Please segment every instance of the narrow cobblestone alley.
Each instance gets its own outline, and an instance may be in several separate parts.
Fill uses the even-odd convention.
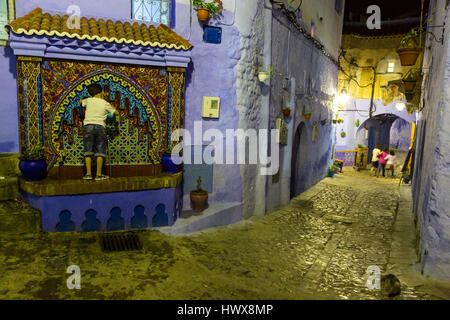
[[[2,234],[0,242],[1,299],[383,299],[379,292],[366,289],[366,268],[371,265],[378,265],[383,272],[397,268],[391,254],[398,201],[399,188],[397,179],[369,177],[367,172],[358,173],[347,167],[344,173],[324,180],[292,201],[291,205],[264,217],[255,217],[231,226],[211,229],[194,235],[170,237],[157,232],[140,232],[144,247],[142,252],[103,253],[97,240],[98,234],[50,233]],[[403,266],[420,280],[411,280],[413,276],[399,277],[402,284],[402,294],[395,299],[448,299],[449,286],[429,282],[414,271],[414,260],[403,258]],[[74,264],[81,267],[81,290],[68,290],[66,286],[66,268]],[[29,215],[29,208],[14,202],[2,202],[1,211],[21,210]],[[398,247],[402,259],[402,251],[413,251],[413,239],[409,241]],[[411,228],[401,228],[400,237],[414,233],[414,225],[410,224]],[[413,222],[407,217],[401,221]]]

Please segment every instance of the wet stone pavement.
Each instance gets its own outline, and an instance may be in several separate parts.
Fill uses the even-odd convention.
[[[290,205],[263,217],[255,217],[231,226],[212,229],[192,235],[171,237],[158,232],[145,231],[138,232],[143,244],[143,251],[107,253],[102,251],[96,233],[79,234],[73,233],[28,233],[0,232],[0,299],[386,299],[377,291],[371,291],[366,286],[368,266],[377,265],[383,273],[388,270],[394,222],[396,218],[399,192],[398,179],[368,177],[367,172],[358,173],[347,167],[344,173],[324,180],[292,201]],[[419,286],[409,286],[402,282],[402,294],[393,299],[441,299]],[[68,276],[66,270],[69,265],[78,265],[81,270],[81,290],[68,290],[66,283]],[[23,204],[5,202],[0,204],[0,216],[12,211],[30,215],[30,208]]]

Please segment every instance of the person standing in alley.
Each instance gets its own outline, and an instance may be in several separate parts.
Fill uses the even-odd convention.
[[[378,155],[379,159],[379,163],[378,170],[376,176],[378,177],[381,170],[382,172],[384,178],[385,176],[385,170],[387,161],[386,158],[389,154],[388,155],[389,149],[387,148],[385,148],[382,153],[381,153]]]
[[[372,155],[372,166],[370,170],[371,174],[374,175],[377,173],[379,163],[379,159],[378,156],[381,152],[381,145],[377,145],[373,150]]]
[[[390,152],[390,154],[384,159],[387,161],[386,166],[386,170],[391,170],[392,176],[393,178],[394,176],[394,163],[396,158],[395,153],[392,149]]]

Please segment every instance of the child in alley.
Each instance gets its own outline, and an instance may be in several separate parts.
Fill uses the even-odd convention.
[[[92,84],[88,86],[88,92],[91,97],[83,100],[80,102],[82,106],[86,108],[83,131],[84,135],[84,146],[86,170],[86,174],[83,179],[88,180],[93,180],[92,171],[92,156],[96,157],[96,163],[97,163],[95,180],[104,180],[110,178],[107,176],[102,174],[103,163],[106,156],[107,141],[106,132],[106,125],[105,121],[109,114],[119,115],[119,112],[109,103],[104,98],[104,94],[101,85],[97,84]]]
[[[376,176],[378,177],[380,172],[382,171],[382,174],[384,178],[385,176],[385,172],[387,160],[386,158],[389,154],[388,155],[389,150],[390,149],[386,148],[379,154],[378,155],[379,159],[379,163],[378,170]]]
[[[395,153],[393,150],[391,150],[389,155],[385,158],[387,162],[386,165],[386,170],[391,170],[391,176],[394,177],[394,163],[396,158]]]
[[[378,169],[379,161],[378,155],[381,153],[381,145],[377,145],[373,150],[372,155],[372,166],[370,170],[371,175],[375,175],[376,174]]]

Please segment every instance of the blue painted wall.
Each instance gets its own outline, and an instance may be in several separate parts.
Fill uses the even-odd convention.
[[[10,47],[0,46],[0,70],[2,70],[0,75],[1,91],[1,99],[0,132],[0,153],[5,152],[19,152],[19,135],[18,131],[19,127],[18,123],[17,104],[16,64],[16,57],[14,56]]]
[[[419,115],[415,161],[415,169],[413,183],[414,211],[416,215],[420,232],[420,257],[422,268],[422,274],[430,276],[450,280],[450,143],[450,73],[449,30],[445,29],[444,44],[440,45],[429,39],[425,46],[425,53],[423,65],[423,71],[425,75],[425,89],[422,94],[424,101],[423,110]],[[433,25],[450,24],[449,8],[445,8],[445,2],[432,1],[429,14],[433,16]]]
[[[203,30],[196,16],[196,12],[192,10],[192,20],[190,16],[190,9],[188,5],[177,3],[176,8],[177,21],[175,31],[194,45],[192,53],[192,62],[187,71],[185,119],[185,128],[193,133],[193,121],[202,121],[201,113],[203,96],[216,96],[221,98],[220,118],[216,120],[203,119],[203,131],[212,128],[217,129],[225,134],[225,129],[238,128],[239,114],[235,107],[237,98],[236,91],[236,66],[240,58],[239,47],[240,43],[239,30],[234,26],[227,26],[222,24],[234,21],[233,13],[224,10],[224,17],[220,20],[214,20],[209,23],[223,27],[222,38],[222,44],[209,44],[203,42]],[[0,152],[18,152],[19,148],[18,121],[17,110],[16,59],[9,47],[0,47],[0,66],[4,71],[0,76],[0,80],[2,84],[2,117],[0,117]],[[100,18],[130,20],[131,14],[131,5],[129,0],[81,0],[75,2],[71,0],[16,0],[16,7],[17,17],[21,17],[37,7],[41,7],[46,12],[64,14],[69,6],[75,3],[80,7],[83,16]],[[209,201],[241,202],[242,198],[241,178],[239,165],[215,165],[212,174],[203,180],[213,180],[213,186]],[[187,179],[197,179],[197,176],[187,174]],[[187,181],[189,185],[195,185],[195,181]],[[189,201],[184,202],[189,206]]]

